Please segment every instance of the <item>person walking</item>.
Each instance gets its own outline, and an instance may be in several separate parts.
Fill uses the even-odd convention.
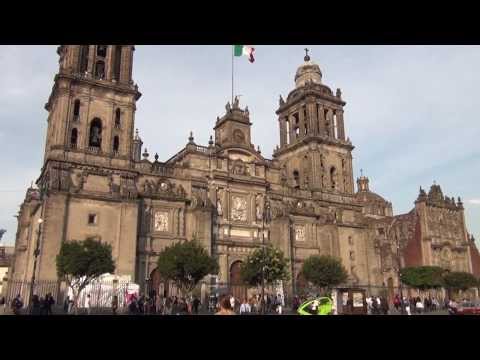
[[[32,298],[32,308],[30,314],[33,315],[41,315],[40,302],[38,295],[34,294]]]
[[[20,311],[23,306],[23,302],[21,299],[20,294],[19,294],[12,300],[11,307],[14,314],[15,315],[20,315]]]
[[[71,297],[67,296],[64,302],[63,306],[63,310],[65,314],[67,314],[69,309],[69,306],[70,298]]]
[[[227,296],[225,296],[219,301],[220,309],[215,315],[236,315],[236,313],[232,310],[230,298]]]
[[[90,315],[91,313],[91,307],[90,294],[87,294],[86,300],[85,303],[85,307],[87,311],[87,315]]]
[[[230,304],[232,311],[235,311],[235,307],[236,303],[235,298],[233,295],[234,294],[231,294],[229,299],[230,303]]]
[[[418,314],[422,314],[424,310],[424,305],[420,298],[421,297],[417,297],[416,302],[416,311]]]
[[[52,315],[52,307],[55,303],[55,301],[51,293],[47,293],[45,299],[45,315]]]
[[[201,303],[199,299],[195,296],[193,300],[192,306],[193,310],[193,312],[195,315],[199,315],[198,314],[199,307]]]
[[[239,313],[240,311],[240,315],[247,314],[251,313],[251,308],[247,300],[247,298],[245,298],[240,306]]]
[[[112,301],[112,311],[113,315],[117,315],[118,303],[118,296],[116,295],[114,295]]]

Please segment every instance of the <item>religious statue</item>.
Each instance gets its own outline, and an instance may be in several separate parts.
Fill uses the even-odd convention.
[[[280,106],[284,104],[285,104],[285,102],[282,96],[283,95],[280,95],[279,100],[279,104]]]
[[[222,204],[223,192],[220,188],[217,193],[217,198],[216,203],[217,213],[219,216],[223,216],[223,208]]]
[[[263,199],[262,195],[257,195],[256,198],[256,217],[257,221],[262,221],[263,219]]]
[[[237,96],[235,96],[233,104],[233,109],[238,109],[239,107],[239,100]]]
[[[231,112],[231,109],[230,102],[227,102],[226,107],[226,111],[227,113]]]

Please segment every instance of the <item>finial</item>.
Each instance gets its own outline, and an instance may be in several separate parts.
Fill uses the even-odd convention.
[[[157,154],[156,152],[154,157],[156,162],[157,162],[159,157],[158,152]]]
[[[193,143],[194,142],[193,131],[190,131],[190,135],[188,139],[189,141],[189,143]]]
[[[310,61],[310,57],[308,53],[309,51],[309,49],[307,48],[303,49],[305,50],[306,54],[304,58],[305,63],[306,62]]]
[[[210,135],[209,144],[211,146],[213,146],[214,141],[213,143],[213,137],[214,136]]]
[[[149,154],[147,148],[145,148],[144,153],[141,155],[145,158],[143,159],[147,159],[149,156]]]
[[[362,178],[363,176],[363,169],[360,169],[361,175]]]
[[[261,146],[257,145],[257,151],[260,155],[261,152],[260,147]]]
[[[336,97],[341,98],[342,93],[340,88],[337,88],[336,93]]]

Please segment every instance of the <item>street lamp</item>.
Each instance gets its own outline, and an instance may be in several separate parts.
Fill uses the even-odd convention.
[[[39,218],[37,222],[38,222],[38,226],[37,237],[36,246],[34,252],[34,260],[33,269],[30,288],[29,300],[29,304],[31,307],[32,303],[32,302],[34,287],[36,270],[37,262],[38,255],[40,254],[40,238],[42,229],[43,219]]]

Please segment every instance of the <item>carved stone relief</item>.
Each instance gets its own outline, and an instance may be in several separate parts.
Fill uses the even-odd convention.
[[[156,211],[154,217],[154,230],[160,232],[168,232],[169,228],[169,216],[168,212],[164,211]]]
[[[232,201],[231,212],[232,220],[237,221],[246,222],[247,220],[247,202],[245,198],[246,197],[237,196],[233,195],[235,196],[232,196]]]

